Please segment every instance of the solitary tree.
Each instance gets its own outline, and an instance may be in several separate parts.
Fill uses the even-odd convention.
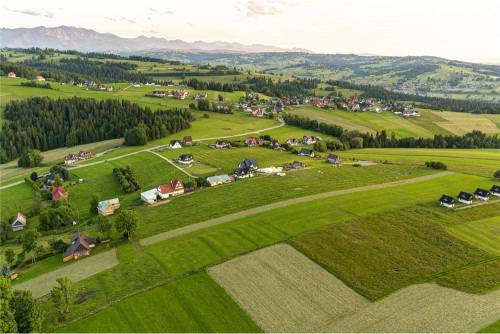
[[[13,249],[12,248],[8,248],[5,250],[5,254],[6,260],[9,265],[9,266],[13,264],[15,259],[15,253]]]
[[[95,216],[94,221],[97,225],[97,230],[101,233],[102,237],[102,241],[110,238],[113,225],[108,216],[104,216],[100,215],[96,217]]]
[[[61,313],[68,313],[72,304],[74,303],[75,294],[72,280],[67,277],[61,277],[56,280],[59,285],[58,287],[53,287],[51,294],[51,298],[55,305],[60,309]]]
[[[117,231],[126,233],[128,239],[130,236],[134,234],[138,226],[138,216],[136,212],[135,211],[125,210],[116,217],[114,224]]]
[[[29,230],[24,233],[23,238],[23,243],[22,247],[24,251],[28,253],[31,252],[32,254],[32,263],[36,262],[35,261],[35,252],[34,252],[37,246],[37,241],[41,235],[40,234],[37,230]]]
[[[4,277],[10,277],[10,275],[7,263],[4,262],[2,265],[1,271],[1,275]]]
[[[500,170],[497,170],[494,174],[494,178],[496,179],[500,179]]]
[[[31,291],[23,290],[15,290],[11,301],[11,305],[14,310],[14,314],[18,329],[19,333],[27,333],[40,332],[42,326],[43,316],[41,306],[34,298]]]
[[[59,187],[63,185],[62,182],[61,178],[59,174],[58,173],[55,177],[54,184],[55,187]]]
[[[97,208],[99,201],[100,203],[100,198],[99,194],[94,194],[90,202],[90,213],[95,214],[99,213],[98,212],[98,208]]]

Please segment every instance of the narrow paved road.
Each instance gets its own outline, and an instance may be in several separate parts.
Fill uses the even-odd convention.
[[[82,165],[76,165],[78,166],[67,168],[71,170],[82,168],[99,164],[104,163],[110,161],[116,160],[143,152],[151,151],[160,147],[164,146],[166,145],[158,145],[153,147],[140,150],[130,153],[94,162]],[[262,132],[267,131],[281,127],[285,125],[285,122],[279,118],[280,123],[279,125],[251,132],[237,134],[233,135],[217,137],[205,138],[197,139],[193,141],[211,140],[238,137]],[[20,181],[6,185],[0,187],[0,190],[3,189],[15,186],[24,182],[25,181]],[[194,177],[187,173],[183,169],[183,172],[192,177]]]
[[[452,172],[441,172],[435,174],[404,180],[366,186],[346,189],[323,193],[302,197],[287,200],[258,207],[238,212],[198,223],[151,236],[140,240],[140,245],[145,246],[195,231],[249,216],[259,213],[288,206],[330,197],[347,194],[371,190],[381,189],[394,186],[414,183],[441,177],[452,174]]]
[[[176,165],[174,162],[167,158],[163,156],[158,153],[153,151],[149,151],[149,152],[154,154],[158,156],[166,161],[172,165],[183,173],[192,178],[196,179],[196,176],[194,176],[185,170]]]

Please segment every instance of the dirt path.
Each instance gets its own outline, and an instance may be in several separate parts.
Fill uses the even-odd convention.
[[[212,219],[195,224],[183,227],[155,235],[139,240],[139,243],[143,246],[149,245],[185,234],[231,221],[267,211],[288,206],[316,200],[335,196],[371,190],[381,189],[398,185],[402,185],[414,183],[432,179],[452,174],[452,172],[441,172],[435,174],[404,180],[353,188],[346,189],[323,193],[302,197],[287,200],[258,207],[238,212],[224,216]]]
[[[493,204],[499,202],[500,202],[500,199],[497,200],[487,201],[486,201],[473,204],[457,208],[453,209],[456,210],[462,210],[470,208],[484,205]]]
[[[194,176],[185,170],[176,165],[174,162],[167,158],[163,156],[158,153],[153,151],[149,151],[149,152],[158,156],[166,161],[179,170],[188,176],[193,178],[196,179],[196,176]]]

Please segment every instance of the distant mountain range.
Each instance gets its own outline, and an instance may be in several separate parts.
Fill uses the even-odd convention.
[[[124,38],[108,33],[99,33],[93,30],[88,29],[64,26],[54,27],[45,27],[41,26],[33,28],[17,28],[13,29],[1,28],[0,47],[9,47],[26,48],[31,47],[50,48],[64,50],[75,50],[85,52],[95,51],[96,52],[111,52],[124,51],[147,50],[155,49],[160,50],[184,52],[199,52],[208,53],[212,52],[223,53],[250,53],[273,52],[299,52],[312,53],[309,50],[297,48],[287,49],[277,47],[258,44],[246,45],[238,43],[220,42],[210,42],[196,41],[191,43],[177,39],[175,40],[168,40],[164,38],[140,36],[135,38]]]

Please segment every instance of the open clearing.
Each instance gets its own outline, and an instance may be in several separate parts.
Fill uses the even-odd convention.
[[[131,297],[112,305],[104,310],[58,330],[58,332],[95,333],[112,332],[120,332],[124,333],[165,332],[183,333],[194,332],[262,332],[259,328],[231,298],[224,290],[205,273],[201,272]]]
[[[471,243],[481,248],[500,256],[500,216],[469,222],[457,225],[449,228],[450,232],[458,237]]]
[[[24,290],[31,290],[35,298],[37,298],[50,293],[52,287],[57,285],[56,279],[63,276],[69,277],[71,279],[75,282],[82,280],[110,268],[118,264],[119,263],[116,257],[116,249],[111,250],[92,256],[78,260],[71,264],[62,267],[50,272],[37,277],[28,281],[15,285],[15,289]]]
[[[352,314],[319,329],[323,332],[399,332],[408,333],[420,332],[424,333],[441,332],[475,332],[496,321],[500,315],[500,290],[483,295],[474,295],[439,286],[435,284],[420,284],[405,288]]]
[[[252,215],[279,208],[329,197],[342,195],[370,190],[381,189],[398,185],[409,184],[440,177],[451,174],[448,172],[441,172],[435,174],[404,180],[355,188],[334,191],[303,197],[288,200],[266,205],[216,218],[170,231],[151,236],[140,240],[140,244],[144,246],[149,245],[184,234],[220,224]]]
[[[480,130],[485,133],[500,133],[500,128],[496,125],[494,121],[485,115],[479,114],[473,114],[453,112],[442,112],[434,111],[435,114],[449,121],[445,123],[439,122],[435,123],[440,126],[455,134],[459,135],[463,135],[474,130]]]
[[[368,303],[366,299],[357,294],[339,280],[289,245],[279,244],[242,256],[209,269],[209,273],[259,325],[263,329],[268,332],[297,332],[312,331],[330,319],[335,319]]]

